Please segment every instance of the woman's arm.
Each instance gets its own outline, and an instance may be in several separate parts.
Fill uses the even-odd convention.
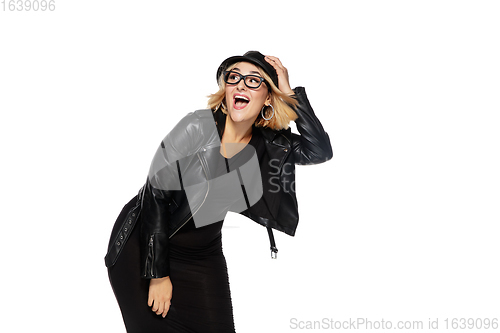
[[[323,128],[322,124],[316,116],[309,102],[304,87],[298,87],[292,90],[289,83],[289,78],[288,71],[277,57],[270,56],[266,56],[266,60],[274,67],[278,75],[279,89],[283,92],[290,95],[299,101],[296,111],[298,118],[295,122],[300,135],[292,133],[292,146],[295,162],[297,164],[315,164],[324,162],[332,158],[332,149],[329,137]]]
[[[146,278],[162,278],[169,275],[168,247],[169,225],[170,214],[169,207],[172,191],[181,191],[181,176],[178,171],[178,162],[187,156],[194,153],[201,144],[205,136],[203,132],[205,127],[199,115],[195,113],[188,113],[161,142],[152,161],[146,183],[142,200],[141,223],[141,277]],[[207,110],[212,122],[213,118],[210,110]],[[214,131],[216,126],[212,124]]]
[[[294,155],[295,163],[304,165],[321,163],[331,159],[333,154],[329,136],[316,116],[309,102],[304,87],[298,87],[294,89],[295,94],[294,96],[299,102],[296,112],[298,117],[295,122],[300,135],[292,133],[292,147]]]
[[[141,249],[142,253],[141,268],[143,278],[150,278],[150,283],[148,297],[148,306],[158,315],[166,316],[170,306],[170,302],[172,295],[172,284],[169,277],[168,229],[168,216],[165,192],[152,187],[148,176],[143,198],[143,205],[141,213]]]
[[[180,121],[168,135],[161,142],[151,164],[142,199],[141,222],[141,277],[150,279],[148,298],[148,306],[158,315],[166,316],[170,306],[173,287],[170,280],[169,253],[169,230],[168,226],[170,217],[169,207],[171,191],[180,190],[180,180],[177,167],[177,161],[192,153],[192,149],[198,145],[197,141],[202,137],[199,132],[202,129],[197,122],[199,120],[190,113]]]
[[[168,195],[167,191],[156,188],[152,185],[148,176],[142,200],[141,221],[141,276],[148,279],[165,277],[169,275],[168,230],[168,221],[169,217],[168,206]]]

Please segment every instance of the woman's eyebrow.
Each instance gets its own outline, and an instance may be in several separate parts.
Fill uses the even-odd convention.
[[[255,74],[259,75],[261,74],[257,71],[250,71],[250,74]],[[241,70],[238,68],[234,68],[231,70],[236,71],[237,71],[241,73]]]

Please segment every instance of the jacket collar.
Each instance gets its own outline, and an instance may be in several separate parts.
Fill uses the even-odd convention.
[[[268,142],[273,142],[276,137],[278,134],[278,132],[274,131],[269,128],[265,128],[260,127],[259,129],[266,140]]]

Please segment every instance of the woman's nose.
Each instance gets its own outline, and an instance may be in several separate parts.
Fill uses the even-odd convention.
[[[244,79],[242,79],[238,82],[237,86],[238,90],[246,89],[246,86],[244,82]]]

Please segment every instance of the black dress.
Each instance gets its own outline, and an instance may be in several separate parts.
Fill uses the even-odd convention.
[[[170,279],[173,287],[173,293],[169,310],[165,318],[155,314],[147,304],[150,279],[140,278],[140,267],[139,226],[135,227],[114,266],[108,268],[110,281],[121,310],[127,331],[136,333],[175,332],[215,332],[220,333],[235,332],[232,306],[226,262],[222,249],[222,239],[221,230],[224,220],[197,228],[192,219],[169,240]],[[231,163],[231,169],[245,161],[238,161],[241,152],[228,160],[221,156],[212,162],[211,170],[216,169],[216,175],[222,175],[228,172]],[[265,148],[259,131],[254,129],[250,145],[255,147],[259,161],[262,162]],[[265,205],[263,199],[249,209]],[[121,222],[124,217],[118,217],[117,224]],[[133,202],[127,204],[132,206]]]

